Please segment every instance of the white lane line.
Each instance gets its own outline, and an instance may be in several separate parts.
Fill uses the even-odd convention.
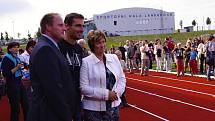
[[[215,87],[215,85],[203,83],[190,81],[178,79],[165,77],[158,76],[154,76],[150,75],[148,76],[154,77],[166,79],[175,80],[177,81],[190,83],[202,85]]]
[[[213,94],[206,93],[193,90],[181,88],[167,85],[157,83],[148,81],[141,80],[132,78],[125,77],[128,79],[135,80],[141,82],[148,83],[161,86],[166,87],[172,88],[185,91],[190,92],[191,92],[204,95],[215,97],[215,95]]]
[[[156,96],[161,98],[166,99],[171,101],[180,103],[191,106],[202,109],[208,111],[215,113],[215,110],[207,108],[192,104],[178,100],[170,98],[156,94],[148,92],[142,90],[136,89],[135,88],[126,86],[126,88],[137,91],[143,93],[150,95]]]
[[[202,85],[215,87],[215,85],[211,84],[202,83],[198,82],[189,81],[180,79],[171,78],[158,76],[148,75],[148,76],[161,78],[173,80],[176,80],[177,81],[190,83]],[[138,75],[140,74],[138,73],[133,73]]]
[[[141,111],[153,116],[158,118],[164,121],[169,121],[169,120],[164,118],[152,113],[138,107],[134,105],[130,104],[129,103],[130,106]]]

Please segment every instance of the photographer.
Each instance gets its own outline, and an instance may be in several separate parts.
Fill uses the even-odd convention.
[[[9,42],[7,49],[7,53],[3,59],[2,62],[1,67],[3,75],[6,80],[7,90],[7,96],[8,96],[11,109],[11,113],[10,118],[11,121],[19,121],[20,103],[22,107],[25,120],[26,120],[28,109],[28,103],[26,93],[26,91],[21,81],[22,76],[22,72],[21,69],[23,66],[23,65],[18,57],[19,43],[15,42],[11,42],[10,44]]]

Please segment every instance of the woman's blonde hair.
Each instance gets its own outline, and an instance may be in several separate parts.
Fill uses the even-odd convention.
[[[104,33],[105,32],[103,32],[100,30],[90,30],[88,33],[88,37],[87,35],[88,41],[88,45],[90,49],[93,53],[95,52],[94,47],[95,49],[95,43],[101,40],[101,39],[105,39],[105,43],[106,41],[106,37]]]

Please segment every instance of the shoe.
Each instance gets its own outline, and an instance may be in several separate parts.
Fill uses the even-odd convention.
[[[143,76],[143,73],[140,73],[140,76]]]

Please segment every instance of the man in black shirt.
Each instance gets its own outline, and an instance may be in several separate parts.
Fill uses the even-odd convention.
[[[62,53],[67,60],[70,70],[72,78],[73,84],[75,84],[76,95],[75,100],[75,104],[74,114],[76,114],[71,117],[73,117],[73,121],[81,121],[81,98],[81,94],[79,89],[80,85],[80,69],[82,62],[83,54],[82,50],[83,51],[79,44],[77,44],[77,40],[82,38],[84,22],[84,18],[83,15],[76,13],[71,13],[66,16],[64,21],[66,29],[65,36],[65,40],[60,42],[59,45],[59,47]]]

